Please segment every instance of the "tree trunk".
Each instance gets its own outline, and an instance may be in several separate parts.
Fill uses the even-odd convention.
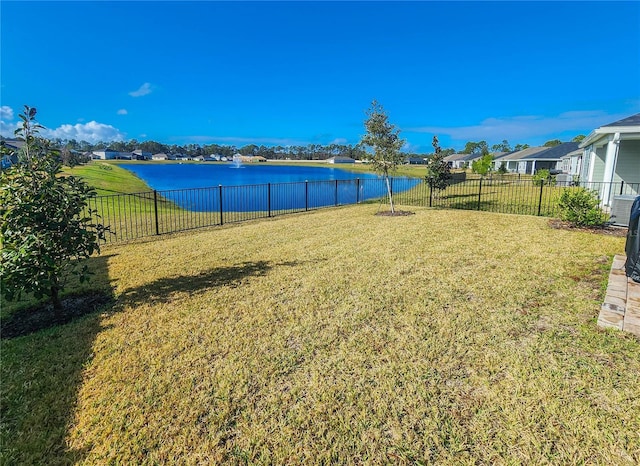
[[[61,301],[59,295],[59,289],[57,286],[53,285],[52,287],[51,285],[51,301],[53,305],[54,314],[58,318],[62,316],[62,311],[63,309]]]
[[[390,203],[391,212],[394,213],[395,213],[392,195],[389,179],[389,178],[387,175],[385,178],[387,189],[388,194]]]

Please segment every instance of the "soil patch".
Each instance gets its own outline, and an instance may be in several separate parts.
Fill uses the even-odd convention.
[[[625,227],[608,226],[598,227],[582,227],[576,226],[568,222],[555,219],[551,219],[549,222],[550,227],[556,229],[561,229],[573,231],[581,231],[604,235],[620,237],[626,237],[629,230]]]
[[[381,211],[376,213],[375,215],[380,216],[406,216],[413,215],[416,213],[409,211],[395,210],[395,212],[387,211]]]
[[[77,318],[105,308],[114,302],[112,295],[104,292],[94,292],[86,294],[69,296],[61,299],[63,308],[61,314],[55,315],[52,304],[44,304],[34,307],[24,309],[16,312],[0,323],[0,339],[7,339],[27,335],[48,328],[68,323]]]

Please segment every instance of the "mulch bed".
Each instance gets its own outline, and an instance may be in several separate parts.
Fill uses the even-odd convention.
[[[416,213],[409,211],[395,210],[394,212],[388,211],[381,211],[376,213],[375,215],[380,216],[406,216],[413,215]]]
[[[595,227],[579,227],[567,222],[556,219],[551,219],[549,222],[550,227],[556,229],[562,229],[566,230],[588,232],[596,234],[620,237],[626,237],[628,229],[626,227],[606,226],[597,228]]]
[[[64,297],[61,301],[63,308],[61,314],[55,315],[52,304],[46,304],[18,311],[0,322],[0,339],[7,339],[27,335],[48,328],[68,323],[75,319],[102,309],[113,303],[114,299],[111,294],[101,292],[99,293],[94,293]]]

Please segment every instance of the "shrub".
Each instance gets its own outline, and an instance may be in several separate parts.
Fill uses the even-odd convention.
[[[576,189],[568,189],[564,190],[560,197],[559,202],[560,213],[561,219],[569,222],[577,226],[600,227],[604,225],[608,220],[608,216],[599,206],[599,200],[596,192],[581,187]]]
[[[48,142],[36,136],[39,126],[35,121],[36,109],[25,106],[22,129],[17,130],[16,134],[24,139],[25,144],[21,152],[20,162],[3,171],[0,175],[0,240],[2,244],[0,271],[2,278],[2,293],[8,300],[19,299],[23,292],[31,293],[37,298],[48,297],[53,304],[54,312],[59,313],[62,309],[60,296],[70,276],[76,275],[82,283],[89,277],[88,267],[82,260],[99,251],[99,241],[103,239],[108,228],[91,220],[92,210],[88,208],[88,200],[96,195],[94,189],[78,178],[71,176],[61,176],[61,165],[57,153],[48,147]]]
[[[547,182],[551,182],[552,178],[552,177],[549,170],[547,169],[540,169],[533,175],[532,180],[533,180],[535,185],[537,186],[541,186],[545,184]]]

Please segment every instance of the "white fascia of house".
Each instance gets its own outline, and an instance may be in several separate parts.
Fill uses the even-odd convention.
[[[579,147],[583,150],[583,156],[580,177],[584,183],[599,183],[593,188],[598,189],[604,206],[610,206],[613,195],[612,187],[618,188],[618,183],[623,187],[626,183],[629,193],[636,195],[640,194],[640,112],[622,120],[600,127],[591,132],[581,143]]]

